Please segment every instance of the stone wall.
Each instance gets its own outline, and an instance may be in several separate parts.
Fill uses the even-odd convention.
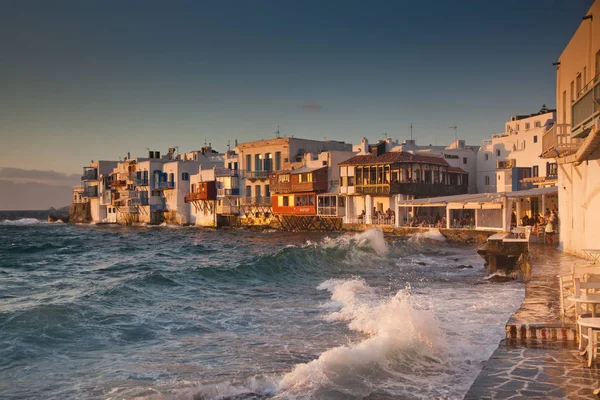
[[[92,221],[90,203],[72,203],[69,210],[69,223],[91,223]]]

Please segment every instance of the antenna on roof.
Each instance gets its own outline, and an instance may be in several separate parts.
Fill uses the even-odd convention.
[[[205,136],[205,140],[204,144],[206,147],[207,143],[207,139]]]
[[[410,139],[412,142],[413,138],[413,125],[411,122],[410,127]]]
[[[227,147],[229,153],[230,150],[230,140],[228,140]]]
[[[457,127],[455,124],[454,126],[450,126],[449,129],[453,129],[454,130],[455,140],[456,143],[457,139]]]
[[[276,138],[280,138],[280,129],[278,124],[277,129],[274,133],[275,133]]]

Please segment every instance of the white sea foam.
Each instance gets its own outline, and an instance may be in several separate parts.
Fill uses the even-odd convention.
[[[6,225],[32,225],[46,223],[48,222],[43,221],[33,218],[21,218],[23,219],[13,220],[9,220],[7,219],[1,222],[1,224]]]
[[[369,249],[381,256],[385,256],[389,250],[382,231],[376,228],[373,228],[366,231],[353,235],[345,235],[337,237],[338,238],[325,237],[319,245],[327,248],[356,246],[359,249]],[[316,245],[313,242],[307,241],[306,246]]]
[[[415,242],[413,241],[426,240],[432,240],[437,241],[444,242],[447,240],[446,239],[441,233],[438,229],[431,229],[424,232],[420,232],[412,236],[409,240]]]
[[[339,376],[342,370],[365,367],[375,364],[386,364],[404,350],[420,353],[433,359],[436,348],[444,347],[444,335],[434,314],[427,310],[418,310],[412,301],[410,294],[403,290],[397,292],[393,297],[383,300],[379,299],[375,292],[360,279],[349,280],[329,280],[321,284],[318,288],[332,292],[331,299],[342,307],[326,316],[328,321],[346,321],[351,330],[364,334],[366,338],[360,342],[333,348],[322,353],[319,358],[310,362],[297,365],[280,380],[279,387],[282,391],[300,389],[304,392],[307,388],[316,387]]]

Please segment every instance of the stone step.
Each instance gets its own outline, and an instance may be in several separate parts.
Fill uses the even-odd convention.
[[[506,339],[521,340],[535,339],[543,341],[562,341],[566,340],[571,341],[577,341],[577,334],[575,324],[558,324],[554,322],[546,324],[541,323],[531,324],[506,324]]]

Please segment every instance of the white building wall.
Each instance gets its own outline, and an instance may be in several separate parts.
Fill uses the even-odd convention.
[[[212,201],[197,201],[189,203],[190,211],[190,223],[197,226],[216,227],[217,223],[216,202],[211,200]],[[190,188],[192,184],[196,185],[201,182],[207,182],[214,181],[215,179],[214,169],[208,169],[206,170],[201,170],[190,177]]]

